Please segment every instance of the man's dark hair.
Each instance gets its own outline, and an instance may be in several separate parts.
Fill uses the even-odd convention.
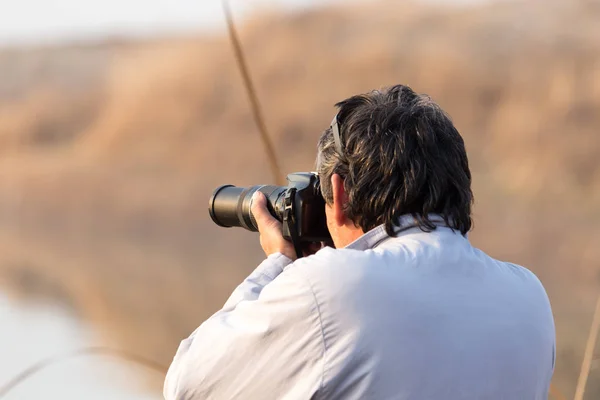
[[[317,167],[320,177],[323,196],[329,205],[333,202],[331,175],[337,172],[344,180],[344,187],[349,198],[345,208],[346,216],[365,232],[383,223],[388,234],[394,237],[394,227],[401,215],[410,214],[416,219],[420,228],[427,232],[434,230],[435,225],[430,218],[432,214],[439,214],[449,227],[465,235],[472,227],[471,208],[473,197],[471,186],[471,175],[463,139],[446,113],[427,96],[417,94],[408,86],[398,85],[389,88],[351,97],[336,104],[340,111],[337,116],[342,152],[337,152],[331,127],[323,133],[319,141]]]

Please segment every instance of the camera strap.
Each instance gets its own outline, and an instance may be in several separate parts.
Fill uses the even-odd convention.
[[[298,234],[298,230],[295,209],[295,202],[296,188],[290,188],[286,194],[284,200],[283,227],[283,236],[290,238],[296,252],[297,258],[303,257],[303,253]]]

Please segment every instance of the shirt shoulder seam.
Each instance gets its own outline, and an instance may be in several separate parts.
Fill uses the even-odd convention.
[[[327,341],[325,335],[322,316],[321,307],[312,283],[306,274],[301,271],[298,271],[299,273],[306,282],[309,289],[313,297],[317,312],[318,319],[320,332],[323,345],[323,352],[322,357],[323,365],[321,375],[321,381],[319,387],[320,392],[319,398],[324,398],[325,386],[326,362],[326,355],[328,350]],[[296,265],[296,270],[299,270],[298,265]]]

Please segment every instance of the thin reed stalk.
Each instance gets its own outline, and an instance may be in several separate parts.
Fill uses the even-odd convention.
[[[598,334],[600,327],[600,294],[597,301],[592,323],[586,346],[585,352],[575,393],[574,400],[583,400],[588,377],[591,367],[595,345],[597,340]]]

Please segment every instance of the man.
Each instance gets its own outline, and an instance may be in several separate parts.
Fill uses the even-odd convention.
[[[267,258],[233,293],[224,307],[182,342],[166,378],[164,394],[167,400],[226,399],[479,399],[546,400],[554,367],[555,332],[552,314],[546,292],[534,274],[520,266],[493,259],[470,244],[466,236],[471,227],[471,177],[463,140],[446,114],[430,99],[402,85],[353,97],[338,103],[339,113],[319,140],[317,165],[326,204],[327,223],[336,249],[327,247],[310,256],[296,260],[293,246],[281,236],[281,224],[268,213],[264,196],[254,197],[252,210],[259,227],[261,244]]]

